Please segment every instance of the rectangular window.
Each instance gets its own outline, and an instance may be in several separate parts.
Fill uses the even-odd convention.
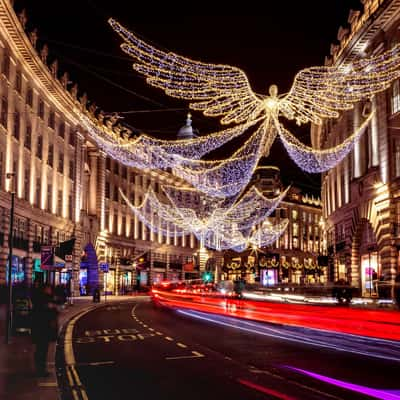
[[[400,140],[395,140],[395,158],[394,156],[395,162],[395,176],[398,177],[400,176]]]
[[[69,132],[69,144],[74,147],[75,145],[75,135],[72,129],[70,129]]]
[[[42,99],[39,99],[38,110],[38,115],[42,120],[44,117],[44,103]]]
[[[60,152],[59,154],[58,163],[58,172],[62,174],[64,173],[64,154]]]
[[[4,128],[7,128],[8,122],[8,102],[7,98],[3,97],[2,99],[1,106],[1,121],[0,121]]]
[[[108,200],[110,197],[110,183],[108,182],[106,182],[105,187],[105,196]]]
[[[26,97],[26,101],[27,105],[29,105],[31,108],[33,104],[33,92],[32,88],[28,88],[27,91]]]
[[[48,157],[47,164],[52,167],[53,167],[54,157],[54,148],[53,144],[49,144],[48,151]]]
[[[400,89],[399,80],[397,80],[393,83],[392,90],[391,102],[392,114],[398,113],[396,112],[400,111]]]
[[[54,111],[50,111],[48,119],[48,126],[53,129],[55,128],[55,115]]]
[[[36,195],[35,202],[36,206],[40,207],[41,205],[41,179],[39,176],[36,180]]]
[[[15,84],[15,88],[19,94],[22,90],[22,76],[21,71],[18,70],[16,73]]]
[[[26,127],[25,139],[24,143],[24,147],[30,150],[31,150],[31,145],[32,135],[31,137],[32,130],[31,125],[28,123]]]
[[[73,196],[71,195],[69,195],[68,200],[68,217],[71,221],[72,220],[73,208]]]
[[[108,156],[106,159],[106,168],[107,170],[111,170],[111,160]]]
[[[10,57],[7,51],[5,50],[4,49],[3,56],[2,72],[7,79],[9,79],[10,67]]]
[[[117,175],[118,175],[119,171],[119,166],[117,162],[115,160],[114,162],[114,174]]]
[[[52,204],[52,186],[53,185],[49,184],[47,186],[47,211],[51,212]]]
[[[39,135],[38,138],[37,142],[36,155],[39,159],[42,159],[42,152],[43,144],[43,140],[41,135]]]
[[[62,138],[66,137],[65,136],[65,124],[66,123],[62,122],[59,124],[58,135]]]
[[[14,116],[13,137],[14,136],[18,141],[20,137],[20,115],[18,111],[15,111]]]
[[[58,190],[57,205],[57,215],[60,216],[62,215],[63,195],[62,190]]]
[[[113,198],[114,201],[118,202],[118,188],[116,187],[114,187]]]
[[[27,201],[29,201],[30,183],[30,171],[27,169],[25,169],[24,182],[24,199]]]
[[[70,160],[69,163],[69,177],[72,181],[73,180],[74,174],[74,164],[73,160]]]
[[[122,177],[125,179],[127,179],[127,167],[123,166],[122,169]]]

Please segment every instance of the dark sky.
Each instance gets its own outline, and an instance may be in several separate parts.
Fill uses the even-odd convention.
[[[264,1],[263,11],[258,2],[239,2],[237,7],[231,2],[194,2],[175,5],[169,1],[160,7],[154,1],[140,2],[129,0],[86,0],[50,1],[16,0],[16,9],[26,8],[29,20],[28,28],[37,27],[39,32],[39,45],[47,43],[50,49],[49,60],[58,58],[61,73],[65,70],[69,71],[71,81],[77,81],[81,92],[86,91],[90,99],[107,112],[136,111],[124,115],[126,123],[159,137],[172,138],[184,123],[187,110],[187,103],[170,98],[160,91],[145,84],[144,79],[132,70],[132,60],[119,49],[120,39],[107,24],[108,17],[113,17],[144,39],[163,49],[167,49],[191,58],[207,62],[230,64],[242,68],[246,73],[254,91],[266,95],[269,84],[276,83],[280,92],[287,92],[297,71],[306,67],[323,64],[325,55],[329,54],[330,43],[335,42],[339,25],[347,26],[347,17],[350,9],[363,9],[358,0],[348,0]],[[294,182],[310,193],[319,191],[320,175],[304,173],[290,160],[281,144],[276,140],[268,160],[262,162],[279,166],[285,183]],[[207,118],[198,113],[193,113],[193,124],[203,135],[218,129],[217,119]],[[299,138],[305,142],[309,141],[309,126],[300,129],[292,128]],[[224,156],[228,155],[241,141],[236,141],[231,145],[224,148]]]

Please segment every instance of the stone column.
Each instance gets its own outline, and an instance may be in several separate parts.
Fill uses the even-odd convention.
[[[165,277],[168,281],[170,278],[170,255],[168,251],[166,254],[166,267],[165,269],[166,277]]]
[[[80,224],[75,224],[74,234],[75,242],[73,250],[72,271],[72,275],[71,292],[73,296],[80,296],[79,286],[79,282],[80,262],[82,250],[82,230]]]
[[[363,141],[361,139],[355,143],[354,148],[354,154],[353,161],[354,159],[353,172],[353,178],[357,178],[361,176],[363,172],[362,147]],[[353,117],[353,132],[359,128],[361,121],[361,115],[360,104],[358,103],[354,106]]]
[[[371,131],[370,139],[371,153],[371,161],[370,159],[371,166],[378,166],[379,164],[379,133],[378,126],[377,101],[376,96],[373,96],[372,101],[372,110],[376,112],[372,118],[370,131]]]
[[[9,249],[9,233],[10,213],[9,209],[1,209],[4,214],[2,231],[4,236],[3,239],[3,244],[0,248],[0,285],[6,285],[7,266],[7,262]]]
[[[98,158],[98,174],[97,197],[97,214],[100,220],[100,231],[104,231],[106,227],[105,214],[105,194],[106,172],[105,166],[106,164],[106,153],[100,151]]]
[[[137,175],[135,175],[134,179],[135,183],[134,190],[134,205],[137,206],[140,204],[139,201],[139,191],[140,185],[139,176]],[[135,214],[134,217],[134,239],[138,239],[141,237],[141,233],[139,231],[139,221],[137,216]]]
[[[88,192],[88,215],[96,215],[97,213],[98,179],[98,163],[99,153],[94,150],[90,150],[88,153],[90,172]]]
[[[34,225],[33,226],[32,220],[27,220],[27,225],[28,247],[28,255],[25,259],[25,280],[27,285],[32,285],[32,280],[33,260],[33,247],[34,233],[33,229]]]
[[[80,133],[76,132],[75,164],[74,173],[74,195],[73,193],[74,201],[74,215],[73,219],[75,223],[79,223],[81,218],[81,203],[83,176],[83,170],[84,168],[82,155],[82,149],[83,137]],[[72,131],[71,134],[75,134]]]
[[[385,184],[389,182],[390,170],[389,140],[387,126],[387,113],[386,92],[382,92],[375,95],[374,100],[374,104],[376,108],[377,118],[378,143],[379,153],[379,157],[380,173],[381,181]]]

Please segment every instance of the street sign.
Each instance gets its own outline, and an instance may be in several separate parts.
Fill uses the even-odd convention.
[[[44,270],[48,270],[53,269],[54,265],[54,254],[53,247],[51,246],[41,246],[41,269]]]
[[[107,263],[100,263],[99,265],[101,270],[105,273],[108,273],[109,271],[109,264]]]

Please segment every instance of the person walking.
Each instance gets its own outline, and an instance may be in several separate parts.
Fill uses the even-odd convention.
[[[47,285],[35,290],[32,296],[32,325],[31,334],[32,340],[35,345],[34,362],[37,376],[42,377],[50,376],[47,370],[47,360],[49,345],[51,341],[56,341],[58,333],[58,312],[52,288],[51,286]]]

